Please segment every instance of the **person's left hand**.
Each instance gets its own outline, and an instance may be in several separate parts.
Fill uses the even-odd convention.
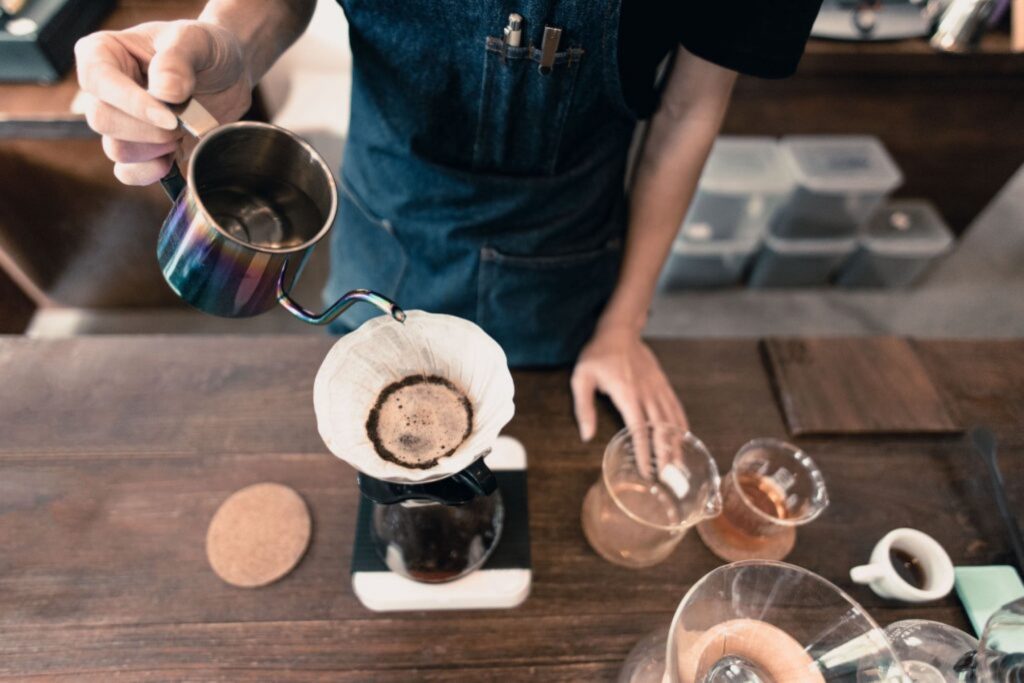
[[[571,380],[575,412],[581,439],[586,442],[593,438],[596,428],[595,391],[599,391],[609,396],[628,428],[648,423],[667,423],[688,430],[687,417],[679,400],[654,354],[641,338],[640,331],[629,327],[600,325],[579,356]]]

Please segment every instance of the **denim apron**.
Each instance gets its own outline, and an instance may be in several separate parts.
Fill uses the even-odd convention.
[[[331,301],[350,288],[370,288],[395,299],[403,308],[448,313],[475,321],[501,344],[513,366],[545,366],[571,363],[591,333],[613,289],[620,265],[626,222],[624,172],[635,119],[622,97],[617,60],[619,0],[341,0],[348,19],[354,63],[350,130],[341,171],[339,218],[331,240],[332,274],[324,297]],[[563,29],[552,67],[542,74],[540,48],[545,25]],[[511,11],[524,16],[521,46],[507,47],[501,34]],[[353,307],[331,331],[344,333],[375,313],[367,307]]]

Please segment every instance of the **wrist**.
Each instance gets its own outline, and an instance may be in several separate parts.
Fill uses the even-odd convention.
[[[260,13],[253,13],[249,7],[234,0],[210,0],[197,19],[202,22],[212,25],[229,34],[243,66],[243,70],[250,86],[254,86],[279,57],[305,29],[311,17],[315,3],[308,1],[275,3]]]
[[[646,323],[646,312],[639,316],[634,313],[620,313],[616,311],[607,310],[599,319],[594,333],[616,333],[633,335],[639,338],[641,335]]]

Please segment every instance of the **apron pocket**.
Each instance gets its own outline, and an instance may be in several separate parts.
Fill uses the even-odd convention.
[[[486,41],[481,97],[473,152],[474,170],[515,175],[552,175],[555,171],[563,130],[571,104],[575,82],[584,50],[576,47],[557,53],[551,73],[543,74],[539,72],[541,50],[533,46],[507,48],[499,38],[488,37]]]
[[[395,300],[401,305],[397,297],[408,263],[407,255],[390,222],[375,215],[342,177],[339,186],[338,218],[331,238],[331,271],[325,295],[326,304],[331,303],[348,291],[361,288],[370,289]],[[332,332],[341,333],[353,329],[369,318],[381,313],[370,306],[358,303],[343,314],[330,327]]]
[[[525,256],[510,255],[490,247],[481,248],[478,287],[477,322],[503,346],[511,366],[571,364],[590,336],[602,311],[614,288],[622,256],[622,240],[616,237],[598,248],[586,251],[555,255]]]

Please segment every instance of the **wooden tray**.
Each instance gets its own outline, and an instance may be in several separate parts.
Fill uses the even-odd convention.
[[[794,435],[927,433],[953,433],[962,431],[908,339],[893,337],[874,338],[770,339],[762,341],[762,348],[779,402],[790,433]]]

